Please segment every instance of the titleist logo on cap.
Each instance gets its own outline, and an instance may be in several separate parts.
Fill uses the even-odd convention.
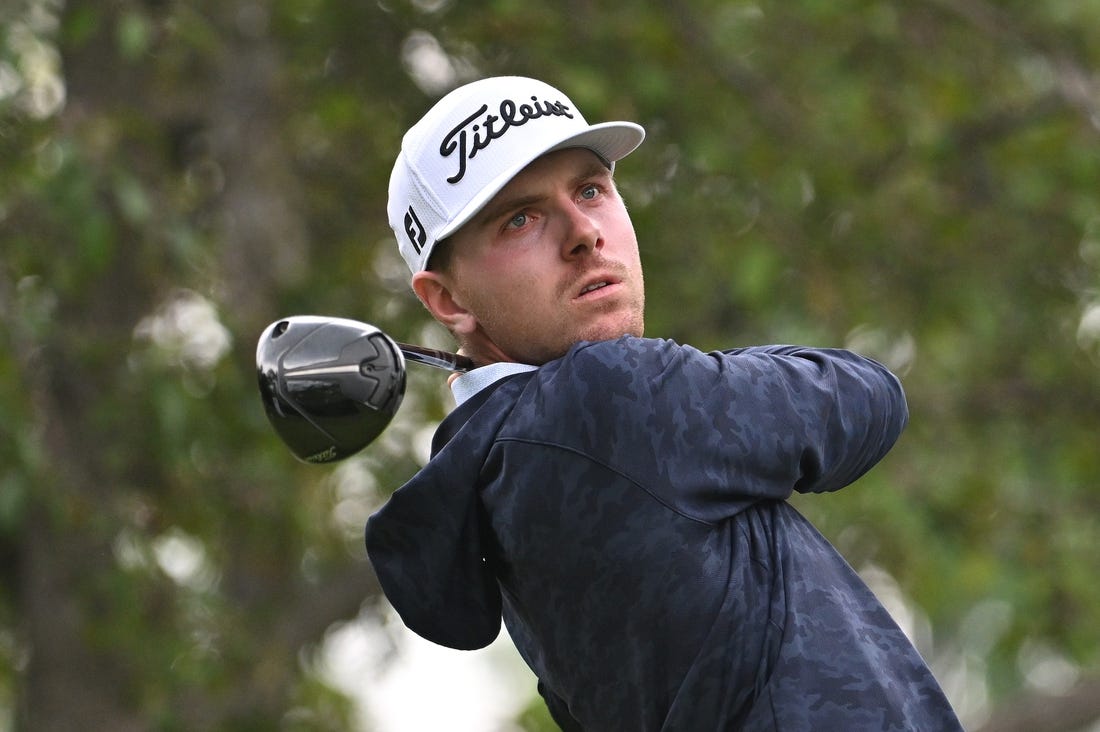
[[[532,104],[519,104],[508,98],[501,102],[496,114],[486,113],[489,109],[488,104],[484,104],[476,111],[461,121],[443,137],[439,150],[442,157],[447,158],[458,152],[458,171],[446,180],[453,185],[462,180],[466,173],[468,161],[472,159],[478,151],[486,148],[495,140],[500,138],[512,128],[521,126],[532,120],[552,116],[573,117],[570,107],[561,101],[553,102],[541,101],[535,96],[531,96]]]

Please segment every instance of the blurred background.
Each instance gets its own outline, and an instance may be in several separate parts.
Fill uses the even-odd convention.
[[[649,130],[645,145],[619,165],[617,177],[634,219],[648,276],[648,333],[708,349],[777,342],[850,347],[885,361],[904,379],[913,421],[894,451],[864,479],[839,494],[799,498],[798,504],[872,585],[927,658],[970,729],[1015,732],[1100,730],[1100,349],[1100,2],[1089,0],[623,0],[604,7],[582,0],[370,0],[327,4],[318,0],[2,0],[0,21],[0,730],[468,730],[480,732],[555,730],[506,637],[481,653],[450,652],[407,636],[380,595],[362,547],[363,520],[426,459],[431,432],[450,407],[442,373],[414,366],[401,414],[378,443],[343,465],[322,468],[297,463],[267,426],[255,388],[255,341],[265,325],[287,314],[325,314],[371,321],[402,341],[452,346],[412,296],[385,219],[386,182],[404,130],[452,86],[503,72],[537,76],[565,90],[592,121],[635,119]]]

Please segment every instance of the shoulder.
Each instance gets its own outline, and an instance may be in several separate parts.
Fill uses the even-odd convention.
[[[644,426],[659,410],[657,405],[683,403],[696,397],[689,393],[700,389],[707,379],[699,377],[713,359],[693,348],[667,340],[622,337],[614,340],[578,343],[564,356],[541,367],[525,384],[512,415],[525,429],[543,433],[553,424],[605,435]]]
[[[711,357],[690,346],[683,345],[670,340],[624,336],[613,340],[594,342],[583,342],[576,345],[563,357],[542,367],[539,371],[539,381],[559,387],[575,386],[580,387],[606,386],[607,382],[632,384],[644,392],[646,385],[652,385],[654,377],[695,363],[697,367],[704,367],[712,361]]]
[[[693,347],[680,344],[672,340],[626,336],[615,339],[595,342],[582,342],[575,345],[560,361],[564,365],[636,367],[642,365],[662,365],[685,355],[704,355]]]

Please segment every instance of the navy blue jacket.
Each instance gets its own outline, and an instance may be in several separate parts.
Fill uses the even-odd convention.
[[[951,707],[919,654],[843,558],[786,500],[793,492],[830,492],[852,483],[885,455],[908,422],[901,384],[882,365],[849,352],[773,346],[706,354],[668,341],[624,337],[615,341],[579,344],[560,360],[498,382],[452,411],[436,433],[431,461],[368,521],[367,550],[383,590],[409,628],[433,642],[460,649],[482,648],[497,636],[502,616],[519,651],[539,679],[539,690],[562,729],[608,732],[743,730],[960,730]]]

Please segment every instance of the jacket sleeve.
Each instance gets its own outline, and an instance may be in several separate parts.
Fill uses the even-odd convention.
[[[478,493],[478,475],[500,418],[484,424],[485,436],[476,430],[465,430],[452,437],[448,429],[439,428],[433,446],[434,458],[368,519],[365,535],[367,553],[383,591],[406,625],[419,635],[435,643],[456,649],[469,650],[485,647],[496,638],[500,631],[502,599],[485,540],[487,520]],[[459,409],[454,415],[460,425],[468,417]]]
[[[604,444],[605,461],[676,511],[704,521],[719,521],[762,499],[786,499],[793,492],[821,492],[840,489],[859,478],[889,451],[906,425],[909,415],[900,381],[881,364],[848,351],[787,346],[767,346],[708,353],[663,340],[623,339],[592,345],[576,352],[563,389],[570,389],[578,405],[574,425]]]
[[[426,640],[462,651],[485,647],[498,636],[501,623],[501,596],[492,567],[485,559],[480,533],[483,520],[473,477],[462,483],[463,476],[446,476],[437,471],[424,471],[430,473],[401,487],[381,509],[368,519],[365,538],[368,555],[384,594],[408,627]]]
[[[908,409],[901,382],[881,363],[846,350],[790,347],[764,347],[723,352],[722,359],[735,384],[738,371],[759,372],[758,388],[748,390],[761,418],[757,428],[762,432],[764,444],[770,430],[776,434],[777,456],[797,466],[793,490],[801,492],[825,492],[843,488],[856,480],[882,459],[893,446],[908,423]],[[792,431],[795,438],[784,451],[781,437],[785,426]]]
[[[539,681],[537,689],[546,704],[552,718],[556,724],[560,727],[562,732],[584,732],[583,727],[573,717],[564,701],[546,687],[543,682]]]

